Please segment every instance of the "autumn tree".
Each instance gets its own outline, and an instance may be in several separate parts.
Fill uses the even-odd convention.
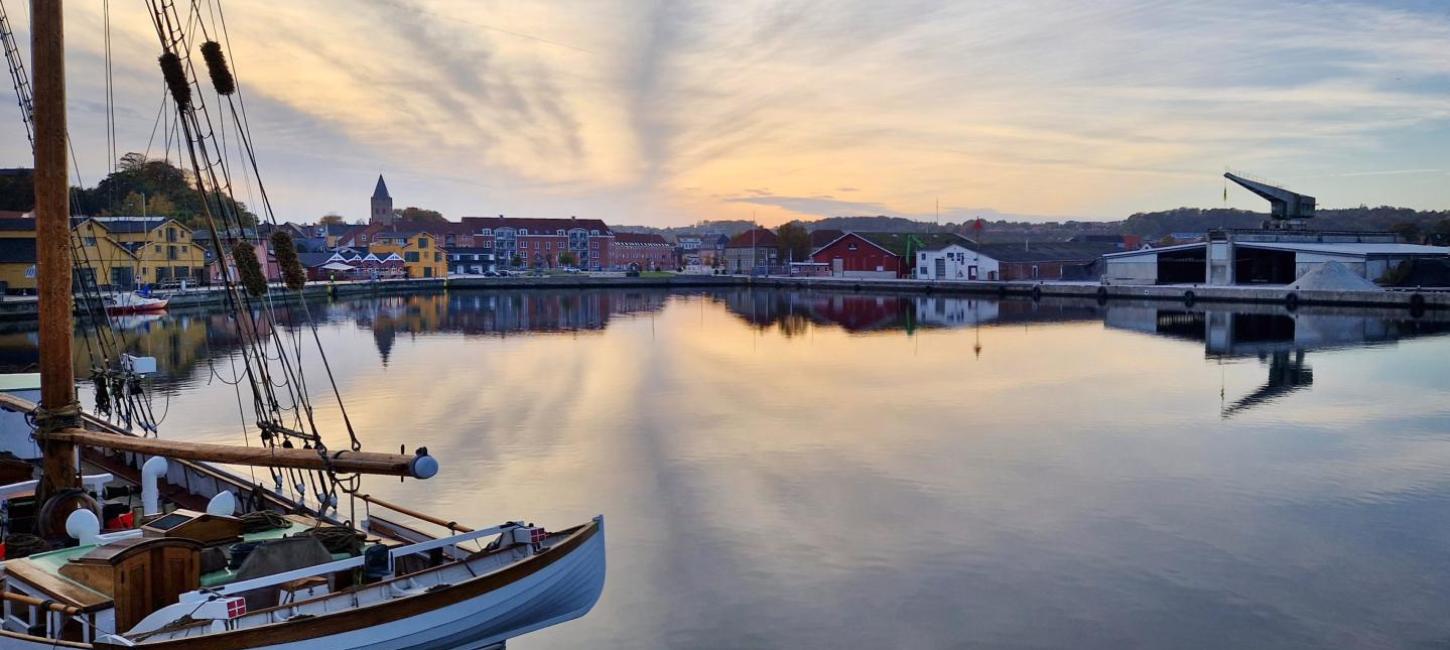
[[[776,230],[776,234],[779,239],[779,253],[781,258],[794,261],[805,261],[810,255],[810,236],[805,226],[796,220],[780,225]]]
[[[344,217],[335,213],[330,213],[321,217],[317,222],[321,225],[344,225],[346,222]]]
[[[443,214],[438,211],[409,206],[401,210],[396,210],[395,214],[400,221],[409,223],[422,225],[442,223],[446,223],[447,221]]]

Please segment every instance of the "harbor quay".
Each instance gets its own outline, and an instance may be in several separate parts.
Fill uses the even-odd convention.
[[[692,289],[719,288],[805,289],[823,291],[996,296],[1038,299],[1082,299],[1100,302],[1125,300],[1181,303],[1190,306],[1199,303],[1278,305],[1292,309],[1310,305],[1396,310],[1414,315],[1433,310],[1450,310],[1450,292],[1442,288],[1404,288],[1376,291],[1328,290],[1298,290],[1285,286],[1207,286],[1192,284],[1137,285],[1081,281],[965,281],[909,279],[675,274],[647,277],[600,276],[581,274],[534,277],[466,277],[311,283],[296,293],[275,286],[270,299],[278,301],[346,299],[374,295],[425,294],[452,291],[595,289],[606,288]],[[225,304],[225,294],[220,287],[195,287],[170,294],[170,308],[205,307]],[[0,321],[30,321],[37,317],[35,297],[11,296],[0,302]],[[77,303],[78,314],[86,307]]]

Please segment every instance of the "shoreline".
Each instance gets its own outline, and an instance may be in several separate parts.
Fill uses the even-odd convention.
[[[744,288],[793,289],[904,294],[1086,299],[1102,304],[1109,301],[1166,302],[1191,306],[1198,303],[1277,305],[1293,309],[1301,305],[1345,307],[1403,311],[1415,316],[1429,310],[1450,310],[1450,290],[1395,289],[1377,292],[1351,291],[1295,291],[1283,286],[1117,285],[1086,282],[962,281],[821,277],[755,277],[736,275],[680,275],[661,277],[625,277],[559,276],[508,278],[465,277],[310,284],[299,293],[283,292],[272,296],[275,301],[322,300],[375,295],[424,294],[454,291],[644,288],[655,289]],[[224,293],[216,287],[199,287],[172,296],[169,307],[184,308],[224,304]],[[0,321],[21,322],[38,319],[35,297],[7,297],[0,305]]]

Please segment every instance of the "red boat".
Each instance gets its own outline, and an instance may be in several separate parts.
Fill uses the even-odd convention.
[[[105,300],[105,309],[108,314],[121,314],[144,313],[164,311],[169,303],[169,298],[161,298],[145,295],[138,292],[127,292],[108,295]]]

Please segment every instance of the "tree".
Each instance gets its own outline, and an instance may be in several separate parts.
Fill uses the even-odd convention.
[[[510,260],[510,266],[515,268],[519,267],[523,265],[523,260],[518,254],[514,254]]]
[[[1422,232],[1419,224],[1412,222],[1399,222],[1390,226],[1389,230],[1395,233],[1409,243],[1420,243],[1422,236]]]
[[[426,225],[427,224],[446,223],[447,221],[443,214],[437,211],[410,206],[400,210],[396,210],[395,214],[401,221],[416,224]]]
[[[121,158],[118,169],[99,182],[95,187],[77,191],[75,203],[78,211],[83,214],[132,216],[141,214],[140,197],[145,196],[147,215],[172,217],[191,227],[203,226],[206,209],[201,194],[188,173],[163,160],[149,160],[137,153],[129,153]],[[231,198],[213,195],[210,208],[220,227],[223,217],[235,217],[244,227],[256,225],[256,215],[249,211],[244,204]],[[137,197],[134,202],[129,201],[134,193]]]
[[[558,261],[561,266],[576,266],[578,262],[575,254],[571,251],[565,251],[559,255]]]
[[[33,171],[28,169],[10,171],[0,174],[0,210],[26,212],[35,208]]]
[[[317,221],[321,225],[341,225],[345,224],[345,218],[342,216],[334,213],[330,213],[323,216]]]
[[[804,225],[797,220],[780,225],[775,232],[780,239],[779,250],[780,258],[796,261],[804,261],[809,257],[810,249],[810,236]]]
[[[156,216],[175,216],[177,210],[173,202],[163,194],[155,196],[146,196],[136,192],[131,192],[121,202],[116,212],[121,215]]]

